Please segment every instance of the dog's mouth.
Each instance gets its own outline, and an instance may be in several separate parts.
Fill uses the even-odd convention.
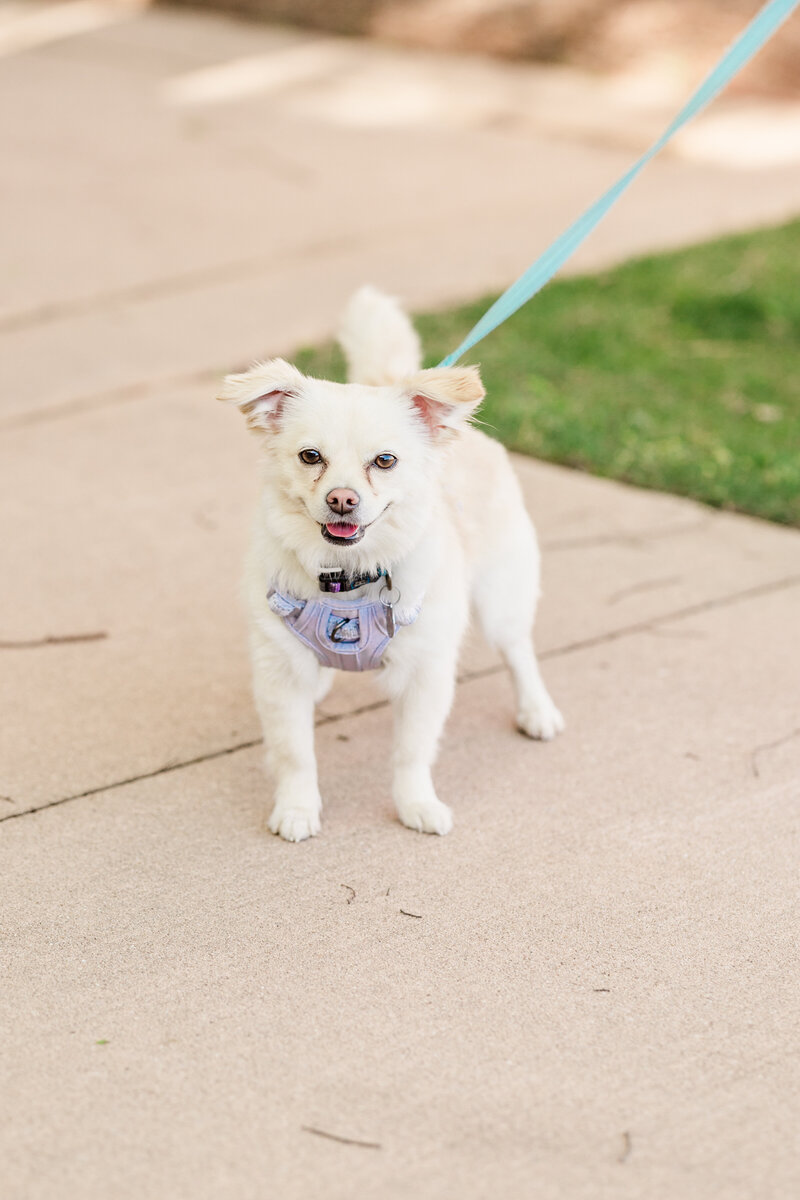
[[[356,544],[362,539],[366,531],[380,519],[392,505],[391,500],[384,508],[372,521],[365,524],[349,521],[328,521],[320,526],[323,538],[330,543],[343,546]]]
[[[322,535],[328,542],[338,545],[352,545],[358,542],[363,538],[366,527],[357,523],[347,522],[329,522],[321,526]]]

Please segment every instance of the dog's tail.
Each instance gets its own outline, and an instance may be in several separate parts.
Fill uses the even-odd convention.
[[[370,286],[364,286],[352,296],[346,307],[341,320],[338,339],[347,360],[349,382],[378,386],[390,384],[419,370],[421,363],[421,352],[419,338],[410,320],[397,301]]]

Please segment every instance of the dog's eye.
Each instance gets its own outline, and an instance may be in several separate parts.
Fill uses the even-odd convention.
[[[383,470],[388,470],[395,466],[397,462],[396,456],[390,453],[383,453],[376,456],[373,464]]]
[[[317,450],[312,448],[308,448],[303,450],[299,453],[299,457],[304,464],[308,465],[318,465],[322,460],[322,454]]]

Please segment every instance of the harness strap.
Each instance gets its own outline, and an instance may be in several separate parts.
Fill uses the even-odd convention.
[[[421,606],[395,614],[392,604],[377,600],[302,600],[272,588],[267,593],[268,607],[282,618],[287,628],[316,655],[322,665],[348,671],[374,670],[382,665],[383,656],[398,627],[412,624],[417,618]]]

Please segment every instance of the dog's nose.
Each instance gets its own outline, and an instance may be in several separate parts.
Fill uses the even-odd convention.
[[[327,503],[332,510],[341,515],[349,513],[356,508],[360,501],[360,496],[354,490],[345,488],[335,488],[329,492],[326,498]]]

